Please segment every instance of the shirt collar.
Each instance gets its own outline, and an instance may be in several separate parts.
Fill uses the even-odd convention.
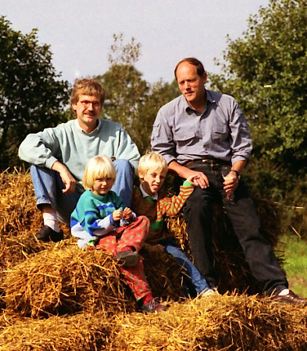
[[[102,122],[100,118],[98,119],[98,123],[96,128],[92,131],[90,133],[86,133],[80,126],[78,121],[76,117],[75,122],[75,123],[78,129],[83,133],[87,135],[92,135],[96,133],[100,130]]]
[[[158,200],[158,193],[157,193],[153,195],[149,195],[144,189],[141,183],[140,188],[140,190],[143,197],[144,198],[149,197],[155,200]]]
[[[193,111],[195,112],[188,103],[186,99],[185,99],[183,95],[181,95],[181,100],[183,104],[183,106],[186,112]],[[211,103],[215,103],[216,101],[210,91],[210,90],[205,89],[206,96],[207,100],[207,102]]]

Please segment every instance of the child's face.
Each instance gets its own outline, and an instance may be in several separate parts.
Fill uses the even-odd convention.
[[[96,178],[93,184],[92,189],[93,193],[100,195],[103,195],[108,193],[111,189],[114,183],[114,179],[110,177],[103,177],[99,178]]]
[[[148,170],[144,176],[142,177],[141,182],[144,189],[149,195],[155,195],[161,188],[164,182],[167,172],[167,170]]]

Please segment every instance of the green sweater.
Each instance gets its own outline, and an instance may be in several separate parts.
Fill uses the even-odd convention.
[[[80,127],[76,118],[53,128],[47,128],[40,132],[29,134],[20,145],[19,150],[19,157],[28,163],[43,167],[50,168],[57,161],[59,161],[67,166],[69,170],[76,179],[80,182],[86,163],[90,158],[100,154],[118,159],[128,159],[135,168],[140,156],[137,147],[133,142],[130,137],[120,124],[104,119],[100,119],[97,127],[93,132],[86,134]]]

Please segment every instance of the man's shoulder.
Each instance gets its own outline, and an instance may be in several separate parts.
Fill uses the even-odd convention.
[[[112,120],[105,118],[101,118],[101,123],[102,129],[105,128],[107,128],[117,130],[123,129],[122,125],[118,122],[116,122]]]
[[[184,96],[180,95],[179,96],[170,101],[162,106],[160,109],[160,111],[166,112],[170,112],[174,111],[179,108],[184,108],[185,102]]]
[[[214,102],[218,104],[231,104],[235,102],[235,98],[232,96],[228,94],[223,93],[206,89],[207,93],[207,97],[209,101]]]

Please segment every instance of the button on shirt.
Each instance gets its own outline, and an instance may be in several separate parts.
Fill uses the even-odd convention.
[[[207,100],[205,111],[201,114],[191,108],[184,97],[181,95],[162,107],[159,111],[153,126],[153,130],[151,138],[152,149],[162,154],[168,163],[174,160],[182,164],[190,160],[194,160],[207,156],[234,163],[240,160],[247,160],[250,156],[252,149],[252,142],[247,122],[238,104],[234,98],[228,95],[206,90]]]

